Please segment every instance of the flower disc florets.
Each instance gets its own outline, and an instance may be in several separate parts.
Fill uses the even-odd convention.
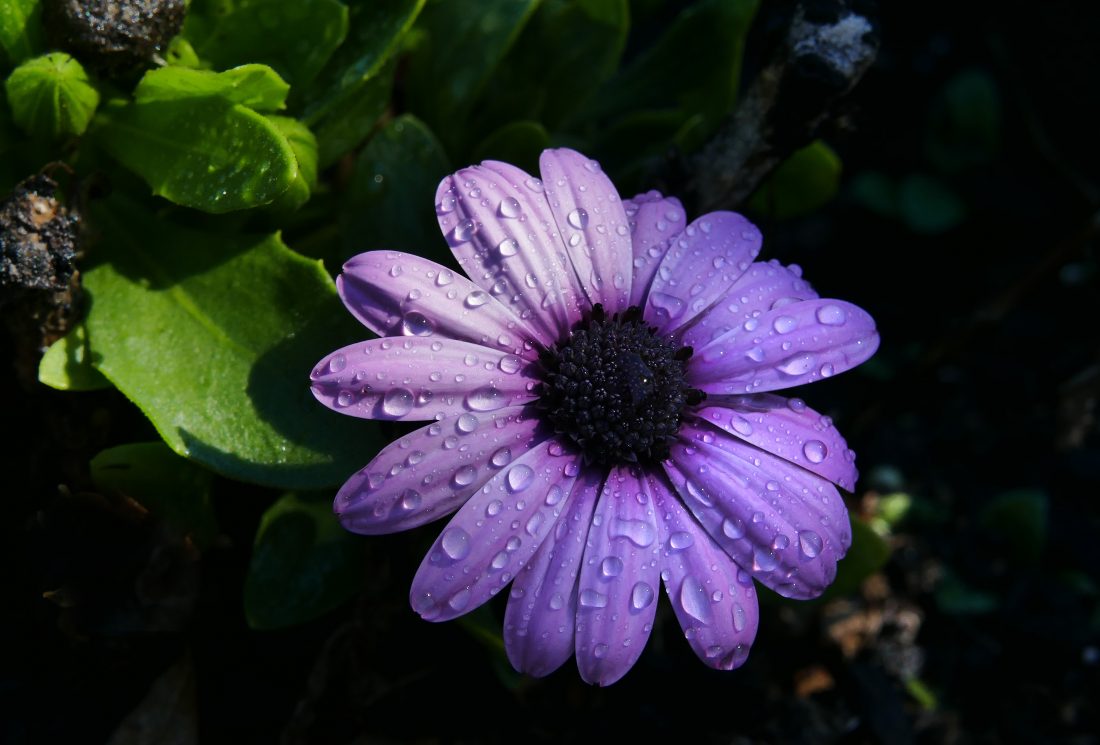
[[[540,355],[543,377],[539,406],[558,433],[568,436],[578,447],[587,462],[603,464],[654,462],[667,457],[669,446],[679,430],[683,409],[702,400],[704,394],[685,385],[683,362],[691,356],[690,347],[680,347],[658,335],[656,329],[645,324],[637,306],[610,317],[598,303],[589,317],[564,340]]]

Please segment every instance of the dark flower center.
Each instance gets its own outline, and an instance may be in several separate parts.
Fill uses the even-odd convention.
[[[646,325],[637,306],[610,317],[598,303],[587,320],[580,322],[567,338],[541,353],[542,383],[538,405],[556,432],[566,435],[578,446],[586,461],[609,465],[618,463],[653,462],[667,457],[670,444],[680,427],[684,406],[702,402],[704,394],[685,385],[684,362],[692,355],[691,347],[679,347]]]

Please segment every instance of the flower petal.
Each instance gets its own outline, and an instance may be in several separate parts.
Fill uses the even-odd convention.
[[[629,223],[617,191],[597,162],[569,149],[544,150],[540,158],[540,170],[550,207],[579,281],[592,304],[601,303],[609,314],[625,310],[629,305],[632,281],[632,253]]]
[[[604,477],[601,470],[583,468],[567,497],[568,503],[553,532],[547,536],[535,555],[517,575],[509,598],[504,621],[504,642],[509,661],[517,671],[538,677],[549,675],[573,655],[577,601],[577,582],[589,528]]]
[[[534,346],[526,343],[533,332],[513,312],[467,279],[436,263],[410,254],[388,251],[374,251],[358,255],[347,262],[336,282],[341,297],[351,313],[379,336],[443,336],[501,349],[532,359],[538,356]]]
[[[606,686],[620,679],[637,661],[648,640],[656,610],[656,597],[659,580],[658,560],[660,549],[650,478],[636,469],[617,467],[612,469],[604,485],[589,532],[579,583],[579,602],[576,619],[576,655],[581,676],[586,682]]]
[[[555,438],[535,446],[501,470],[457,512],[426,555],[412,583],[410,598],[413,609],[427,621],[449,620],[477,607],[501,590],[535,553],[548,534],[552,532],[580,469],[579,457],[564,449]]]
[[[680,237],[673,241],[659,266],[646,301],[644,316],[649,323],[666,332],[682,327],[723,297],[745,272],[760,250],[762,239],[760,231],[743,216],[732,212],[714,212],[703,216],[690,223]]]
[[[665,254],[671,241],[682,233],[685,225],[685,211],[680,201],[674,197],[665,197],[656,191],[650,191],[627,200],[623,200],[624,210],[630,223],[632,241],[633,265],[633,279],[629,305],[642,307],[661,259]]]
[[[845,371],[867,360],[878,347],[879,339],[873,320],[865,311],[849,303],[831,299],[813,299],[781,306],[754,318],[695,349],[695,354],[688,362],[687,381],[707,393],[758,393],[801,385]]]
[[[484,414],[467,413],[432,423],[389,444],[366,466],[350,478],[339,491],[334,501],[334,510],[344,527],[353,532],[370,535],[392,533],[412,528],[444,516],[454,511],[513,459],[545,439],[537,434],[539,419],[525,406]]]
[[[801,276],[801,271],[797,266],[785,267],[775,260],[753,263],[735,284],[726,291],[727,299],[714,305],[695,319],[684,331],[681,337],[681,343],[699,349],[709,342],[736,328],[767,311],[800,300],[816,299],[818,295]]]
[[[700,659],[710,667],[727,670],[740,666],[746,659],[757,632],[759,617],[758,602],[751,576],[731,560],[687,511],[663,483],[655,493],[662,552],[660,567],[667,594],[687,640]]]
[[[589,304],[575,277],[539,180],[510,165],[491,161],[461,170],[443,180],[437,189],[436,208],[439,225],[461,267],[472,280],[498,299],[532,328],[544,346],[550,345],[566,334]]]
[[[768,587],[787,597],[803,599],[817,596],[835,579],[836,563],[846,553],[851,537],[846,508],[836,488],[824,479],[751,446],[700,421],[686,421],[681,428],[680,441],[673,446],[670,459],[664,463],[671,482],[700,523],[730,557]]]
[[[855,453],[849,448],[830,418],[808,407],[801,398],[786,398],[772,394],[759,394],[750,396],[710,396],[694,411],[698,416],[731,434],[766,451],[815,473],[849,491],[853,490],[858,474],[855,464]]]
[[[445,338],[397,337],[370,340],[340,349],[321,360],[311,374],[311,389],[318,401],[338,412],[363,418],[391,420],[430,420],[470,412],[483,413],[523,404],[537,397],[532,392],[538,381],[530,372],[532,365],[516,355],[461,341]]]

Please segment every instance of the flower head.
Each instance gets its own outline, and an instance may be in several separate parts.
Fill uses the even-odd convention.
[[[844,301],[820,299],[796,268],[756,261],[761,233],[740,214],[716,211],[687,224],[680,201],[652,192],[623,201],[597,163],[571,150],[548,150],[540,158],[541,180],[505,163],[488,162],[462,170],[441,182],[435,203],[439,224],[467,278],[414,255],[385,251],[364,253],[347,262],[337,284],[347,308],[380,338],[351,345],[324,358],[311,373],[317,400],[342,413],[371,419],[426,420],[429,424],[390,444],[340,489],[334,508],[346,529],[369,535],[405,530],[456,512],[425,557],[411,588],[411,605],[425,619],[442,622],[472,610],[511,584],[504,625],[506,652],[518,671],[546,676],[575,654],[584,680],[607,685],[622,677],[640,656],[651,630],[661,583],[692,649],[709,666],[728,670],[744,662],[758,626],[754,579],[790,598],[814,598],[831,582],[851,540],[847,510],[835,485],[851,490],[857,477],[853,455],[827,416],[771,392],[837,374],[868,359],[879,341],[869,314]]]

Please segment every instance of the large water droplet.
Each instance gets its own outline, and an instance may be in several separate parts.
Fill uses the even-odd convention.
[[[503,569],[507,564],[509,559],[509,555],[507,551],[501,550],[493,558],[490,565],[492,569],[497,570]]]
[[[443,551],[449,558],[455,561],[459,561],[468,556],[470,549],[470,536],[466,531],[458,527],[450,527],[441,535],[440,544]]]
[[[420,494],[414,490],[409,489],[404,492],[400,501],[401,508],[407,511],[411,511],[417,509],[422,502],[422,498]]]
[[[474,414],[464,413],[458,417],[455,426],[457,431],[463,434],[467,434],[472,432],[479,426],[479,420]]]
[[[682,314],[685,305],[683,300],[675,296],[666,293],[658,292],[654,292],[650,294],[650,301],[655,308],[667,315],[668,319],[674,319],[678,317]]]
[[[778,370],[786,374],[794,376],[799,376],[808,372],[815,365],[815,360],[812,354],[806,353],[793,356],[780,363],[777,367]]]
[[[392,417],[400,417],[406,415],[412,410],[415,398],[410,390],[403,388],[393,388],[386,392],[383,398],[382,407],[384,413]]]
[[[458,222],[452,233],[454,241],[461,243],[469,241],[477,230],[476,223],[469,219]]]
[[[563,607],[565,603],[563,595],[560,593],[556,593],[549,599],[548,605],[551,610],[559,610]]]
[[[642,548],[650,546],[656,538],[656,532],[650,524],[641,520],[621,519],[615,518],[609,527],[609,535],[613,538],[626,538],[635,545]]]
[[[654,597],[654,590],[649,584],[643,581],[639,581],[634,586],[631,593],[631,601],[632,607],[636,610],[641,610],[652,604]]]
[[[842,307],[830,304],[820,307],[816,312],[816,318],[821,324],[835,326],[843,325],[847,319],[847,313]]]
[[[773,329],[780,334],[785,334],[794,330],[797,325],[797,320],[790,316],[779,316],[773,320]]]
[[[509,463],[512,458],[511,450],[507,447],[501,447],[491,455],[490,461],[493,466],[500,468]]]
[[[606,578],[610,578],[618,576],[622,571],[624,565],[622,559],[616,556],[608,556],[601,562],[600,569],[601,575]]]
[[[543,520],[543,512],[534,512],[525,525],[525,530],[529,536],[536,536]]]
[[[454,274],[450,270],[442,269],[436,277],[435,284],[440,287],[448,285],[452,283],[454,279]]]
[[[587,211],[582,208],[576,208],[569,213],[567,217],[568,223],[575,228],[579,229],[583,229],[588,225],[589,219]]]
[[[554,483],[547,492],[545,499],[546,505],[551,506],[558,504],[564,498],[564,490],[558,485]]]
[[[593,655],[598,659],[603,659],[607,654],[609,649],[607,644],[601,643],[596,643],[593,648]]]
[[[738,519],[725,519],[722,524],[722,528],[723,534],[732,539],[736,540],[744,537],[745,533],[744,523]]]
[[[803,453],[807,460],[816,464],[821,463],[825,458],[828,451],[826,446],[822,441],[816,440],[809,440],[802,446]]]
[[[590,588],[580,592],[579,601],[581,606],[589,608],[601,608],[606,607],[608,600],[606,595],[596,590]]]
[[[486,516],[493,517],[499,515],[503,508],[503,504],[501,500],[492,500],[486,507]]]
[[[799,546],[802,553],[809,558],[816,558],[820,553],[823,547],[823,542],[820,536],[814,532],[809,530],[805,530],[798,533]]]
[[[740,603],[734,603],[733,605],[732,616],[733,624],[735,631],[739,632],[743,631],[747,623],[746,612]]]
[[[490,297],[486,292],[479,290],[475,290],[466,296],[464,303],[468,308],[475,308],[483,306],[490,301]]]
[[[404,314],[402,321],[402,331],[405,335],[412,336],[426,336],[431,335],[434,331],[434,323],[423,314],[417,311],[410,311]]]
[[[328,366],[331,373],[337,373],[345,369],[347,362],[345,355],[342,354],[334,355],[329,362]]]
[[[458,469],[453,476],[453,482],[455,486],[462,487],[468,486],[475,480],[477,472],[475,467],[471,465],[466,465]]]
[[[506,479],[509,490],[514,493],[521,491],[527,487],[531,482],[535,472],[528,466],[521,463],[511,468],[507,474]]]
[[[485,386],[476,389],[467,394],[465,401],[467,407],[475,411],[479,411],[484,412],[497,410],[504,407],[507,403],[508,397],[497,389],[491,386]]]
[[[709,622],[710,614],[710,601],[705,587],[697,579],[690,577],[686,577],[681,585],[680,594],[680,605],[687,614],[696,620],[705,624]]]
[[[683,550],[693,545],[694,541],[693,537],[689,532],[683,531],[678,531],[673,533],[672,533],[669,539],[669,546],[674,550]]]
[[[453,595],[448,601],[448,605],[456,612],[461,612],[468,606],[471,594],[470,590],[467,588],[463,588]]]
[[[515,198],[509,197],[502,200],[498,207],[499,214],[506,218],[515,218],[519,217],[522,211],[519,202]]]
[[[515,239],[507,238],[498,243],[497,249],[501,256],[506,257],[514,256],[518,251],[519,247],[518,243]]]
[[[775,570],[779,563],[777,558],[773,552],[758,548],[753,551],[753,571],[768,572]]]

